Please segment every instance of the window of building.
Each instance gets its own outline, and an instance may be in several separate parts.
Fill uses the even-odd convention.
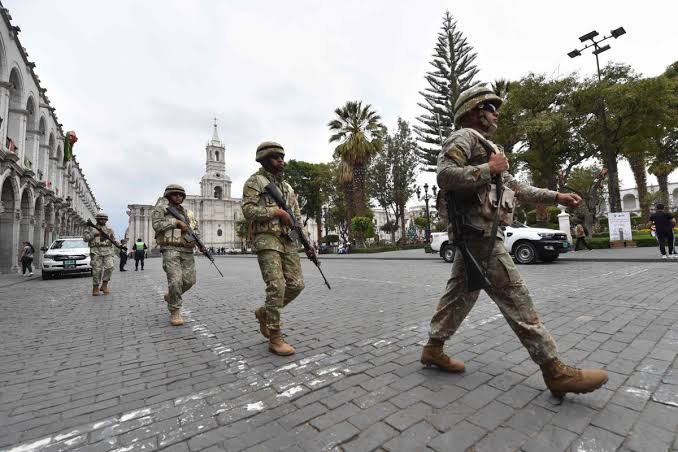
[[[219,151],[215,151],[215,155],[216,161],[219,161]]]
[[[218,186],[214,188],[214,197],[217,199],[222,199],[223,193],[222,187],[220,186]]]
[[[222,230],[223,229],[218,229],[217,232],[217,236],[221,237],[223,233]]]

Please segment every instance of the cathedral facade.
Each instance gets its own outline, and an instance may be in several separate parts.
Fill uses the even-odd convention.
[[[197,195],[188,194],[182,206],[193,211],[198,221],[202,240],[207,248],[241,249],[241,240],[236,233],[236,223],[243,217],[240,206],[241,199],[231,197],[231,180],[226,172],[225,153],[225,147],[219,138],[215,124],[212,138],[207,144],[205,150],[206,166],[205,173],[200,180],[201,194]],[[148,245],[150,250],[156,249],[155,235],[151,223],[151,213],[154,205],[146,204],[128,204],[128,211],[129,221],[126,236],[128,243],[132,243],[138,238],[142,238]]]

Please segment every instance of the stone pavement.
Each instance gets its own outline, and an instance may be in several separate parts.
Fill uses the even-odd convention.
[[[204,258],[198,258],[198,283],[185,297],[187,325],[171,328],[161,297],[166,285],[160,259],[148,259],[146,272],[114,273],[111,296],[90,297],[90,279],[79,277],[45,281],[9,275],[0,277],[0,449],[15,451],[99,450],[236,451],[299,450],[388,451],[678,451],[678,299],[675,282],[676,266],[671,262],[567,262],[519,267],[532,291],[542,318],[553,334],[566,361],[586,366],[603,365],[611,372],[606,387],[589,395],[569,396],[560,404],[549,396],[538,371],[493,304],[484,295],[446,349],[468,363],[465,375],[450,375],[422,368],[418,361],[430,318],[450,269],[441,259],[388,261],[327,259],[323,266],[334,290],[328,292],[314,267],[304,260],[307,289],[285,312],[285,332],[298,353],[286,358],[270,355],[252,314],[264,291],[255,259],[217,259],[226,277],[220,278]]]

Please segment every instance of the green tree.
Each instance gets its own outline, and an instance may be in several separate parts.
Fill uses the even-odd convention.
[[[550,80],[546,75],[531,74],[512,84],[505,108],[510,111],[510,120],[508,125],[500,122],[500,129],[505,133],[498,138],[513,141],[514,159],[522,169],[527,170],[534,185],[555,190],[559,188],[559,177],[564,180],[576,165],[593,156],[595,149],[582,140],[578,132],[582,118],[571,109],[570,96],[578,84],[573,76]],[[537,223],[548,223],[546,206],[537,205]]]
[[[590,166],[581,166],[573,169],[567,181],[565,188],[569,191],[576,193],[582,198],[582,203],[572,212],[576,217],[583,221],[589,233],[593,233],[593,228],[605,206],[605,187],[604,183],[608,171],[596,165]]]
[[[363,105],[361,101],[348,101],[344,106],[334,110],[336,117],[327,124],[333,135],[329,138],[329,143],[339,143],[335,149],[335,157],[339,158],[341,163],[340,167],[342,184],[347,202],[347,221],[349,225],[353,216],[365,216],[367,209],[366,184],[366,169],[372,157],[377,154],[382,145],[383,126],[380,122],[381,118],[372,108],[370,104]]]
[[[241,240],[241,251],[245,248],[246,243],[248,239],[249,223],[246,219],[243,218],[236,221],[236,234]]]
[[[419,161],[416,152],[417,147],[408,123],[400,118],[398,118],[396,133],[385,135],[383,148],[379,152],[370,166],[369,175],[369,186],[373,197],[385,211],[387,222],[391,222],[391,211],[395,221],[400,220],[401,231],[405,231],[405,216],[406,204],[414,193]],[[395,228],[392,232],[392,241],[395,241]]]
[[[652,149],[648,171],[657,178],[661,195],[661,201],[665,204],[669,202],[668,179],[669,175],[678,167],[678,60],[668,67],[663,76],[667,83],[667,94],[664,99],[667,109],[666,114],[656,126],[655,130],[650,135],[650,141],[652,145]]]
[[[417,154],[426,171],[436,171],[437,156],[440,150],[440,137],[446,137],[455,129],[454,122],[454,106],[459,94],[477,83],[475,80],[478,70],[474,63],[477,55],[462,33],[457,28],[457,23],[450,13],[446,10],[434,50],[433,59],[430,63],[434,69],[426,73],[425,78],[429,86],[420,92],[424,100],[417,104],[426,111],[416,119],[420,123],[413,128],[418,137],[419,144]]]
[[[311,163],[303,161],[291,160],[285,164],[285,178],[292,186],[297,194],[301,212],[305,216],[304,225],[306,225],[310,217],[316,222],[318,237],[322,237],[322,227],[323,223],[322,214],[322,207],[329,201],[329,195],[333,189],[330,166],[328,164],[320,163]]]

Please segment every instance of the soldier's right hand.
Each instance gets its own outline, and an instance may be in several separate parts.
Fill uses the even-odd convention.
[[[280,208],[279,208],[275,211],[274,216],[278,218],[279,218],[280,222],[285,225],[288,226],[292,226],[293,224],[292,218],[290,216],[286,211]]]
[[[95,230],[93,235],[95,236],[93,237],[97,237],[100,236],[100,232],[96,230]]]
[[[181,229],[182,233],[187,233],[188,231],[188,226],[183,222],[179,220],[176,220],[176,226]]]
[[[499,174],[505,171],[509,168],[509,163],[507,157],[502,153],[495,153],[490,156],[488,163],[489,169],[492,174]]]

